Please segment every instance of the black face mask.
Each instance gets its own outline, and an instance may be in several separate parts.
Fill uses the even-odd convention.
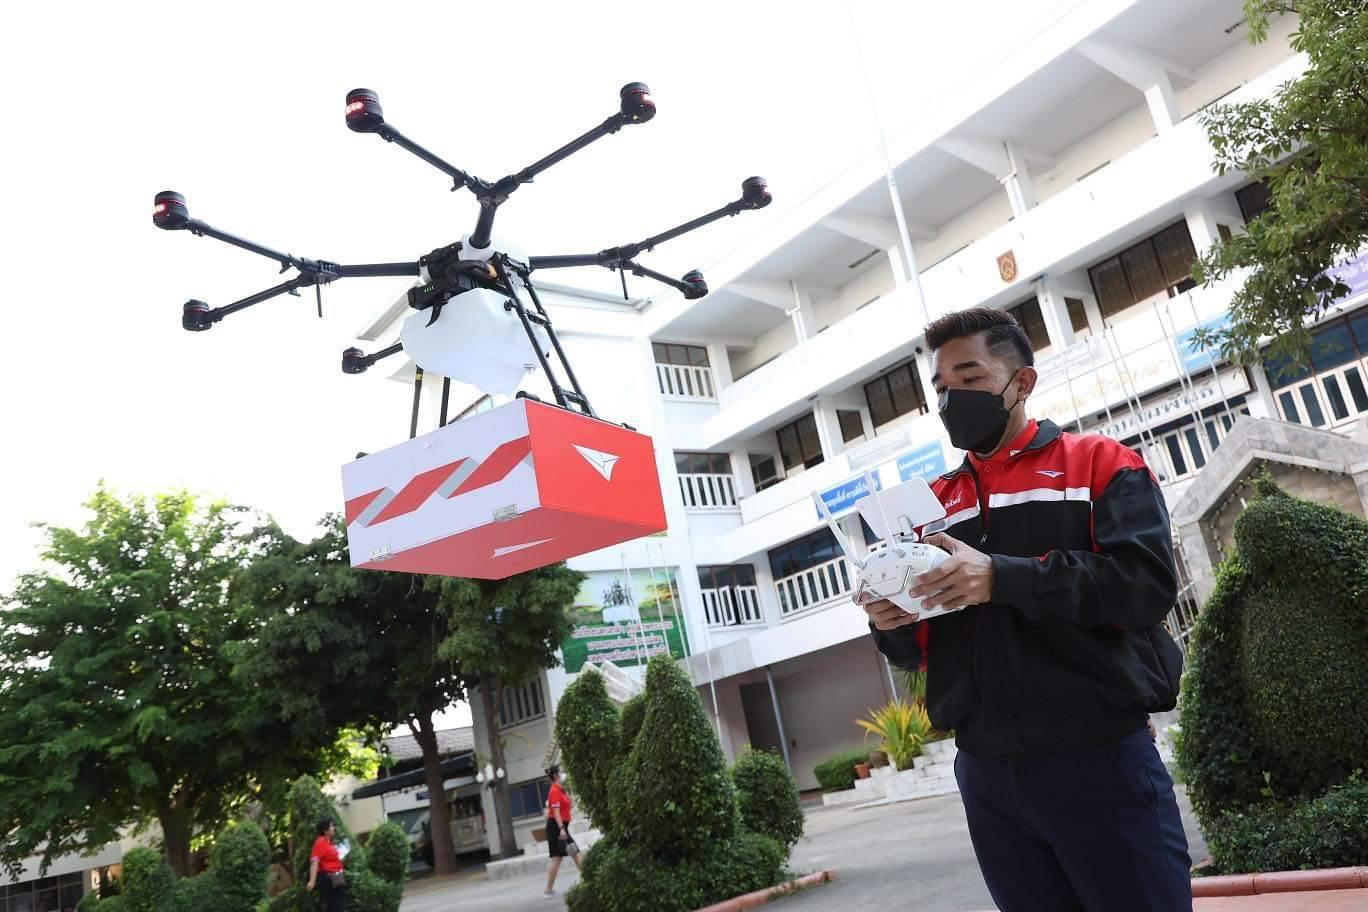
[[[1017,377],[1015,373],[1000,393],[994,394],[986,390],[948,389],[941,393],[939,401],[939,414],[953,445],[959,449],[979,453],[990,453],[1000,445],[1010,419],[1010,409],[1006,407],[1003,395]]]

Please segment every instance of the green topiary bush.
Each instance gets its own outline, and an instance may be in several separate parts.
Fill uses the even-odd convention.
[[[663,657],[648,664],[646,684],[646,709],[637,742],[619,771],[612,793],[612,818],[624,841],[668,862],[702,854],[709,846],[726,841],[737,831],[738,821],[734,790],[719,743],[687,674],[672,660]]]
[[[868,752],[861,750],[850,750],[834,756],[814,767],[814,773],[824,792],[832,792],[853,789],[856,778],[855,764],[868,761]]]
[[[621,715],[621,750],[624,757],[629,753],[634,745],[644,719],[646,706],[646,698],[643,692],[632,697],[622,706]]]
[[[121,889],[120,895],[128,912],[160,912],[168,905],[176,883],[175,875],[162,854],[149,848],[138,847],[131,850],[123,856],[120,881]]]
[[[267,838],[258,825],[248,820],[228,826],[218,837],[210,855],[209,874],[223,892],[243,905],[244,909],[251,910],[265,898],[271,860],[271,850]]]
[[[1368,727],[1362,724],[1363,705],[1368,705],[1368,636],[1368,523],[1332,508],[1289,497],[1264,478],[1255,485],[1262,496],[1244,510],[1234,525],[1237,553],[1218,570],[1217,584],[1193,631],[1183,686],[1179,764],[1218,871],[1241,872],[1368,862],[1364,846],[1364,786],[1352,780],[1356,770],[1368,768]]]
[[[345,867],[349,875],[363,871],[367,868],[364,850],[349,829],[335,805],[322,791],[318,783],[310,777],[302,776],[293,783],[288,796],[289,822],[293,854],[293,872],[297,883],[307,883],[310,854],[317,836],[316,827],[323,819],[331,820],[336,826],[335,841],[346,841],[350,849],[345,861]]]
[[[98,892],[89,892],[84,895],[78,903],[76,907],[76,912],[95,912],[101,901]]]
[[[557,708],[555,729],[567,772],[574,779],[576,802],[601,831],[611,829],[611,779],[613,771],[623,755],[620,751],[621,731],[619,712],[608,695],[603,677],[596,671],[585,670],[565,691]]]
[[[410,863],[410,846],[406,833],[398,824],[387,822],[371,833],[366,844],[368,864],[372,873],[387,883],[402,885],[406,881]]]
[[[645,693],[625,706],[620,730],[636,729],[631,748],[609,775],[610,827],[583,859],[580,881],[566,896],[571,912],[684,912],[778,883],[784,879],[789,846],[741,828],[736,791],[715,733],[687,674],[671,659],[662,655],[648,664]],[[773,791],[773,776],[761,775],[761,761],[755,761],[756,777]]]
[[[772,838],[787,849],[791,849],[803,835],[804,819],[796,784],[781,756],[773,752],[747,749],[732,766],[731,774],[736,790],[742,826],[749,831]]]

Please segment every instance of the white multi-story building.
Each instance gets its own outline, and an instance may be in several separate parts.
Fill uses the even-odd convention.
[[[1314,367],[1293,376],[1223,363],[1190,345],[1194,327],[1221,325],[1237,282],[1195,288],[1188,271],[1197,252],[1241,232],[1267,202],[1262,186],[1237,173],[1218,174],[1199,113],[1210,104],[1268,97],[1307,66],[1288,46],[1292,17],[1275,20],[1268,42],[1250,45],[1239,0],[1108,0],[1078,4],[887,144],[891,176],[880,153],[859,162],[709,269],[710,295],[691,302],[676,294],[632,302],[560,288],[544,295],[580,380],[600,415],[631,424],[654,437],[669,532],[571,560],[605,596],[614,580],[647,592],[640,614],[668,623],[671,605],[680,605],[685,622],[680,646],[729,755],[749,744],[782,750],[802,788],[815,787],[814,765],[838,750],[864,743],[853,720],[891,697],[895,680],[870,639],[864,614],[848,602],[853,576],[811,501],[818,491],[853,537],[863,534],[852,506],[866,469],[888,483],[947,470],[960,461],[935,413],[922,328],[942,313],[982,304],[1016,314],[1035,347],[1041,380],[1031,408],[1072,429],[1111,434],[1143,453],[1176,506],[1242,415],[1343,431],[1368,412],[1368,315],[1351,298],[1322,329]],[[577,662],[502,698],[510,781],[529,796],[537,791],[558,698]],[[364,337],[385,342],[405,312],[401,306],[377,318]],[[541,823],[539,806],[517,823],[521,842]],[[1342,272],[1359,293],[1368,289],[1361,263]],[[1189,591],[1173,624],[1185,626],[1200,587]],[[490,404],[467,390],[450,414]],[[438,387],[428,379],[424,408],[433,427]],[[620,665],[653,643],[616,650]],[[893,209],[894,185],[906,230]]]

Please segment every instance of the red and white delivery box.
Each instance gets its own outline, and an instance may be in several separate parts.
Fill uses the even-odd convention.
[[[351,565],[360,568],[498,580],[667,528],[652,441],[643,434],[584,415],[524,398],[346,464],[342,470]]]

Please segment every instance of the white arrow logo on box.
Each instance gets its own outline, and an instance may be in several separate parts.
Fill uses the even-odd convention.
[[[616,455],[577,445],[572,445],[588,463],[596,469],[606,480],[610,480],[614,468],[620,457]]]
[[[492,556],[495,558],[530,548],[552,541],[554,539],[545,539],[504,547],[495,548]]]

